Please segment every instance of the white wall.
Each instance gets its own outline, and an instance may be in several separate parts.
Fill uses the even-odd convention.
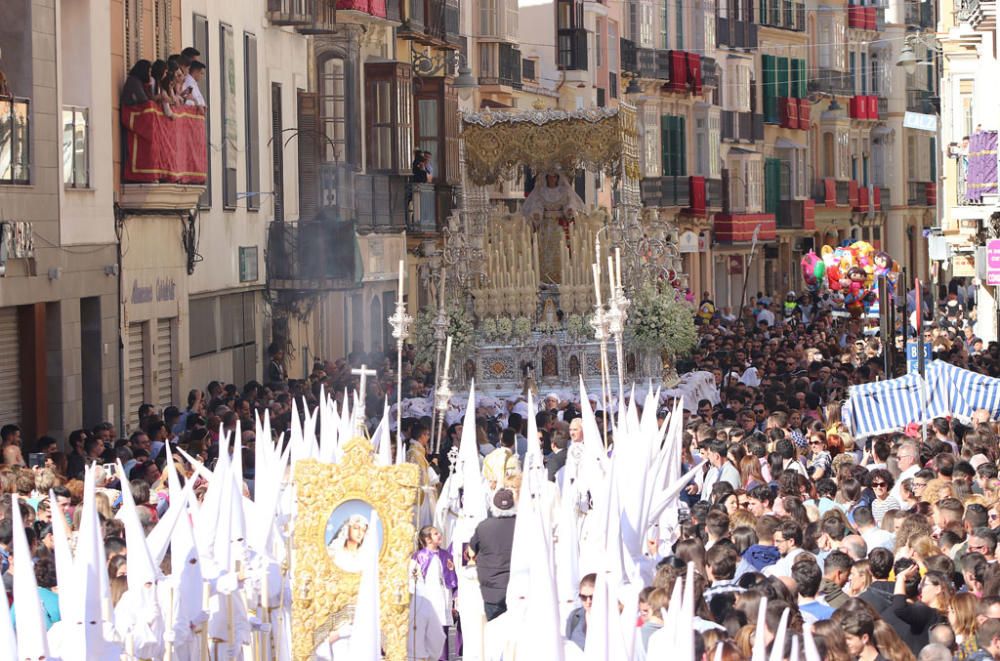
[[[114,191],[113,144],[112,131],[116,130],[111,105],[111,55],[109,50],[111,17],[108,3],[98,0],[61,0],[58,4],[58,37],[60,44],[57,66],[60,108],[69,105],[89,107],[90,135],[89,189],[64,189],[60,186],[61,241],[63,245],[84,244],[106,244],[115,242],[113,210]],[[61,149],[62,121],[61,112],[55,119],[60,128],[59,159],[62,163]],[[58,176],[64,175],[60,166]]]
[[[291,29],[272,26],[266,19],[267,0],[254,0],[237,3],[220,0],[193,0],[185,3],[181,22],[183,35],[178,49],[193,42],[193,14],[205,16],[209,23],[211,103],[210,114],[211,135],[212,209],[202,210],[199,221],[200,237],[199,250],[204,259],[190,278],[189,293],[196,294],[242,287],[262,286],[265,281],[265,255],[267,225],[273,218],[271,150],[268,145],[271,135],[271,82],[282,84],[282,112],[284,129],[296,126],[296,88],[307,89],[307,38]],[[222,133],[219,22],[231,25],[233,32],[235,69],[237,81],[237,192],[248,192],[245,158],[246,128],[243,34],[248,31],[256,36],[257,42],[259,150],[257,156],[261,192],[268,193],[259,197],[259,211],[247,211],[247,198],[238,195],[236,210],[223,210],[221,137]],[[284,150],[284,196],[286,221],[298,218],[297,167],[296,141],[292,140]],[[258,281],[251,283],[239,283],[239,246],[258,246]]]

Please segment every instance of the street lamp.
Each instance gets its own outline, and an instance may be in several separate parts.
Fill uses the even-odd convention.
[[[916,71],[917,66],[933,66],[933,61],[928,61],[920,60],[916,57],[914,46],[918,44],[922,45],[933,52],[939,54],[942,50],[941,46],[933,35],[927,35],[916,32],[911,32],[904,37],[904,44],[896,61],[896,65],[904,69],[905,73],[912,74]]]
[[[417,50],[411,45],[411,59],[414,73],[418,78],[433,77],[443,74],[450,75],[457,70],[457,76],[451,85],[463,100],[468,100],[479,86],[476,78],[472,75],[472,71],[465,56],[458,52],[444,53],[431,55]]]
[[[903,47],[896,61],[896,66],[902,67],[907,74],[912,74],[916,71],[917,61],[912,46],[907,43]]]

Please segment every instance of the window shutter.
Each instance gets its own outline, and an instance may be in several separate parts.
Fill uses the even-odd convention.
[[[780,159],[768,158],[765,162],[765,205],[764,212],[770,214],[776,214],[780,195],[780,185],[781,163]]]
[[[445,89],[444,110],[444,116],[443,121],[444,125],[445,145],[444,164],[447,184],[457,185],[461,183],[461,177],[459,169],[459,137],[458,133],[459,123],[459,107],[458,92],[449,84]]]
[[[764,119],[768,122],[777,122],[777,98],[776,57],[769,55],[762,55],[763,81],[763,101]]]
[[[798,99],[806,99],[808,95],[807,84],[807,73],[806,60],[802,59],[797,60],[799,72],[798,79]]]
[[[299,91],[297,99],[298,105],[298,162],[300,218],[305,220],[314,219],[316,215],[319,195],[317,183],[319,179],[318,165],[319,157],[317,150],[318,142],[315,138],[319,126],[318,113],[318,94]]]
[[[246,137],[245,144],[246,188],[249,193],[246,199],[247,209],[252,210],[259,210],[261,198],[259,151],[259,120],[257,62],[257,41],[255,35],[248,33],[244,33],[244,63],[246,79],[245,86],[245,110],[246,118],[245,125]]]
[[[776,96],[780,98],[785,98],[789,96],[789,58],[783,57],[776,58],[777,78],[777,89]]]
[[[271,92],[271,138],[272,160],[272,180],[274,221],[284,221],[284,178],[283,141],[282,94],[282,86],[278,83],[272,83]]]
[[[672,127],[672,117],[664,114],[661,118],[661,153],[662,175],[667,176],[672,173],[671,168],[672,164],[671,157]]]
[[[675,117],[675,139],[674,143],[675,157],[675,169],[674,174],[678,176],[683,176],[687,174],[686,159],[686,117]]]

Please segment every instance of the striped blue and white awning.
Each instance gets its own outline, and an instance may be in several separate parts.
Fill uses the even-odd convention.
[[[860,438],[902,430],[911,422],[923,422],[929,419],[925,400],[926,392],[922,378],[916,374],[909,374],[900,378],[852,386],[849,390],[849,398],[842,411],[844,421],[856,438]]]
[[[926,367],[926,382],[917,374],[911,374],[895,379],[853,386],[849,390],[849,398],[842,410],[844,421],[857,438],[903,430],[910,423],[926,423],[938,417],[954,417],[967,423],[974,411],[985,408],[993,420],[1000,419],[1000,380],[969,371],[936,359]]]
[[[927,377],[930,394],[930,409],[934,417],[953,416],[966,423],[975,411],[981,409],[988,411],[991,419],[1000,418],[1000,380],[952,365],[940,360],[934,360],[929,367]]]

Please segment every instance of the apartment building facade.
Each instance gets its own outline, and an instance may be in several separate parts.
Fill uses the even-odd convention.
[[[48,433],[62,439],[71,429],[116,419],[119,413],[115,235],[112,208],[113,186],[110,168],[112,128],[106,119],[110,112],[110,99],[105,93],[109,83],[109,12],[107,4],[89,0],[17,0],[6,4],[0,36],[0,130],[0,406],[0,422],[20,424],[26,440]]]
[[[941,50],[941,143],[942,175],[940,231],[946,247],[939,256],[937,282],[949,283],[954,277],[975,287],[978,312],[975,327],[976,335],[988,342],[998,339],[997,298],[995,286],[990,284],[986,267],[988,240],[1000,237],[1000,203],[997,193],[997,116],[1000,111],[1000,95],[994,82],[1000,67],[996,54],[996,3],[976,0],[963,0],[955,3],[951,11],[942,11],[938,22]]]
[[[265,258],[267,223],[277,214],[297,214],[295,146],[273,136],[276,118],[294,116],[296,90],[307,87],[306,34],[327,29],[334,19],[325,2],[297,2],[309,19],[308,31],[283,27],[269,20],[271,4],[266,0],[245,3],[115,0],[111,4],[112,23],[109,98],[114,141],[115,227],[120,240],[121,350],[124,427],[136,425],[138,404],[147,402],[160,406],[183,401],[190,388],[203,388],[211,379],[242,384],[262,377],[265,346],[271,337],[271,302],[265,295]],[[140,110],[120,103],[121,84],[136,61],[162,59],[191,45],[198,50],[207,73],[199,87],[207,105],[166,117],[155,102]],[[145,164],[144,157],[162,157],[188,145],[198,154],[177,173]],[[264,176],[283,157],[292,164],[271,176]],[[151,143],[141,131],[151,130]]]

